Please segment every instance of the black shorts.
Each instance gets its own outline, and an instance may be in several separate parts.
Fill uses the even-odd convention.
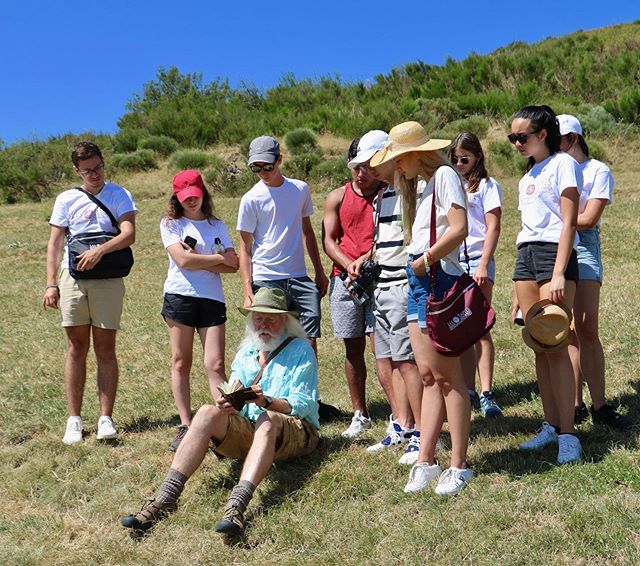
[[[559,244],[546,242],[527,242],[518,246],[514,274],[512,280],[515,281],[534,280],[539,284],[552,279]],[[577,281],[579,277],[578,262],[575,248],[571,253],[564,275],[565,279]]]
[[[195,328],[202,328],[220,325],[226,323],[226,305],[222,302],[210,299],[186,296],[175,294],[165,294],[161,314],[165,320],[170,319],[183,325]]]

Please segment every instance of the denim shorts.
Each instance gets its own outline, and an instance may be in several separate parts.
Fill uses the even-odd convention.
[[[426,317],[427,301],[432,289],[430,272],[423,276],[416,276],[410,265],[407,265],[406,270],[408,278],[409,288],[407,302],[407,322],[413,322],[417,321],[420,328],[426,328]],[[459,275],[450,275],[438,267],[436,273],[436,282],[432,292],[437,300],[441,300],[459,277]],[[410,256],[408,260],[413,261],[421,256]]]
[[[578,231],[579,241],[577,249],[578,255],[579,280],[593,280],[602,283],[603,277],[603,267],[601,253],[601,247],[600,234],[597,228]]]
[[[470,259],[468,263],[464,259],[460,259],[459,263],[464,271],[468,273],[472,277],[473,277],[478,267],[481,258],[476,258]],[[492,259],[487,267],[488,277],[491,282],[495,284],[496,271],[496,267],[495,260],[493,257]]]
[[[514,273],[512,281],[522,281],[533,280],[541,284],[552,279],[559,244],[547,242],[526,242],[518,246]],[[566,280],[578,281],[578,263],[576,250],[572,250],[570,256],[564,275]]]

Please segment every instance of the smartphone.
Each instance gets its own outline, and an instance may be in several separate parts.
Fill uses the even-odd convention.
[[[196,245],[198,241],[194,238],[190,236],[186,236],[184,239],[184,243],[188,246],[193,250],[195,250]]]
[[[525,323],[522,312],[519,308],[514,319],[514,324],[521,326],[525,326]]]

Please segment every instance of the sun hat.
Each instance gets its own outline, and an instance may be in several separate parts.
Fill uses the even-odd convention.
[[[242,314],[246,315],[250,312],[255,312],[281,314],[289,314],[297,318],[300,314],[296,311],[287,310],[288,303],[286,295],[282,289],[276,288],[261,287],[255,294],[253,302],[251,307],[237,307]]]
[[[572,317],[571,310],[561,303],[553,303],[548,299],[543,299],[530,307],[525,318],[525,325],[522,331],[522,337],[526,344],[536,352],[549,353],[556,352],[568,346],[572,338],[572,331],[571,327]]]
[[[575,133],[582,136],[583,134],[583,130],[580,122],[575,116],[567,114],[562,114],[557,116],[561,136],[562,135],[566,135],[571,133]]]
[[[422,125],[414,121],[408,121],[393,127],[389,133],[389,140],[385,148],[376,152],[370,161],[370,166],[375,167],[391,160],[402,154],[410,152],[432,151],[444,148],[451,144],[451,140],[437,139],[431,139]]]
[[[175,175],[173,182],[173,189],[180,203],[190,197],[203,197],[204,193],[204,182],[199,172],[195,170],[185,170]]]
[[[261,136],[254,139],[250,144],[249,151],[248,166],[256,162],[273,163],[277,160],[280,154],[280,147],[278,141],[269,136]]]
[[[357,165],[364,163],[370,160],[377,151],[384,149],[389,137],[387,133],[381,130],[372,130],[363,135],[358,144],[356,157],[348,162],[348,166],[351,170]]]

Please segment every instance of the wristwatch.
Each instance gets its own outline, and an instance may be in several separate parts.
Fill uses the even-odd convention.
[[[263,399],[265,400],[265,405],[262,407],[266,410],[272,404],[273,400],[273,398],[267,395],[263,395]]]

